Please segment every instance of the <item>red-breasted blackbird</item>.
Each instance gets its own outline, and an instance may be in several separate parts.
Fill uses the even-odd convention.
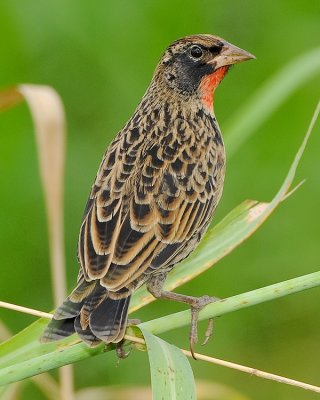
[[[197,338],[197,317],[200,309],[214,299],[207,296],[197,298],[165,291],[162,288],[168,272],[193,251],[206,231],[222,193],[225,171],[225,153],[222,136],[213,111],[213,94],[231,65],[254,58],[251,54],[227,42],[223,39],[212,35],[194,35],[177,40],[167,48],[156,69],[150,85],[133,115],[108,148],[102,161],[86,207],[78,243],[78,256],[81,266],[76,288],[57,310],[42,337],[43,341],[59,340],[76,332],[84,342],[94,345],[101,341],[117,343],[123,339],[126,327],[130,297],[135,289],[146,283],[148,290],[157,298],[171,299],[189,304],[192,312],[191,349]]]

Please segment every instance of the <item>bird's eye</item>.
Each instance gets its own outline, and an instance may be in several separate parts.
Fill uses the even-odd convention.
[[[201,47],[197,46],[192,46],[190,52],[191,56],[196,59],[200,59],[203,55],[203,49],[202,51]]]

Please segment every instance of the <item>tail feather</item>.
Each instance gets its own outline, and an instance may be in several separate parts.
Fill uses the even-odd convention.
[[[90,328],[91,327],[83,328],[80,321],[80,316],[79,316],[74,319],[74,329],[81,339],[83,341],[91,347],[95,346],[101,342],[101,340],[96,337],[92,332]]]
[[[88,326],[89,322],[90,313],[99,306],[99,305],[108,295],[107,289],[99,284],[97,284],[94,289],[88,297],[84,299],[80,314],[80,321],[81,327],[84,331]]]
[[[61,320],[70,319],[75,317],[80,314],[81,309],[83,305],[83,301],[78,303],[72,302],[68,297],[56,310],[53,317],[56,320]]]
[[[81,279],[77,286],[62,304],[56,310],[54,315],[54,319],[58,320],[62,320],[72,318],[77,316],[80,312],[86,298],[90,297],[91,292],[95,289],[96,283],[94,282],[87,282],[83,279]]]
[[[90,314],[89,325],[91,330],[96,337],[107,343],[115,343],[120,342],[123,338],[125,329],[127,324],[128,308],[130,300],[130,295],[127,298],[117,299],[108,298],[104,301]]]
[[[71,294],[56,311],[52,319],[45,330],[41,338],[41,342],[49,342],[62,339],[71,335],[76,332],[84,342],[91,346],[98,344],[101,340],[107,343],[116,343],[122,340],[125,330],[127,324],[128,308],[130,300],[130,296],[125,298],[113,299],[109,298],[107,289],[100,285],[98,281],[92,282],[88,282],[81,280],[76,288]]]
[[[45,330],[40,339],[42,343],[50,342],[58,340],[60,340],[71,335],[75,333],[74,320],[74,318],[70,318],[62,320],[57,320],[53,318]]]

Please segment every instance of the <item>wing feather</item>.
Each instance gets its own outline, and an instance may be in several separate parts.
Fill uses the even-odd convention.
[[[207,226],[221,193],[216,190],[216,178],[215,171],[218,153],[209,146],[211,138],[199,136],[198,144],[192,132],[181,131],[184,142],[169,131],[159,142],[151,135],[145,137],[146,122],[140,118],[141,128],[127,126],[115,139],[105,154],[91,192],[79,238],[78,255],[86,280],[100,279],[101,285],[113,292],[122,289],[144,274],[149,274],[160,268],[167,268],[184,258],[193,250]]]

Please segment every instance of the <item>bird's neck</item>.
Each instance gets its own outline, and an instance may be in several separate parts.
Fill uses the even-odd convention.
[[[173,92],[162,91],[157,84],[154,88],[151,83],[150,87],[145,95],[142,99],[136,111],[128,123],[128,127],[133,126],[144,131],[144,137],[150,136],[157,137],[161,140],[174,132],[178,132],[178,139],[180,143],[190,140],[190,134],[194,138],[196,142],[203,142],[204,136],[209,137],[222,143],[221,133],[212,108],[210,109],[204,104],[200,96],[186,97]]]
[[[201,82],[199,88],[199,94],[200,100],[204,108],[208,110],[209,112],[213,112],[214,96],[215,91],[218,86],[228,72],[229,66],[225,66],[218,69],[212,73],[204,77]]]
[[[162,109],[166,107],[171,108],[171,112],[175,118],[178,114],[180,118],[189,119],[193,119],[196,115],[204,113],[210,119],[215,119],[213,100],[214,91],[226,73],[225,71],[218,76],[214,76],[208,75],[208,79],[204,79],[197,91],[191,94],[189,93],[183,93],[167,88],[166,85],[162,85],[157,82],[152,81],[138,108],[149,109]]]

